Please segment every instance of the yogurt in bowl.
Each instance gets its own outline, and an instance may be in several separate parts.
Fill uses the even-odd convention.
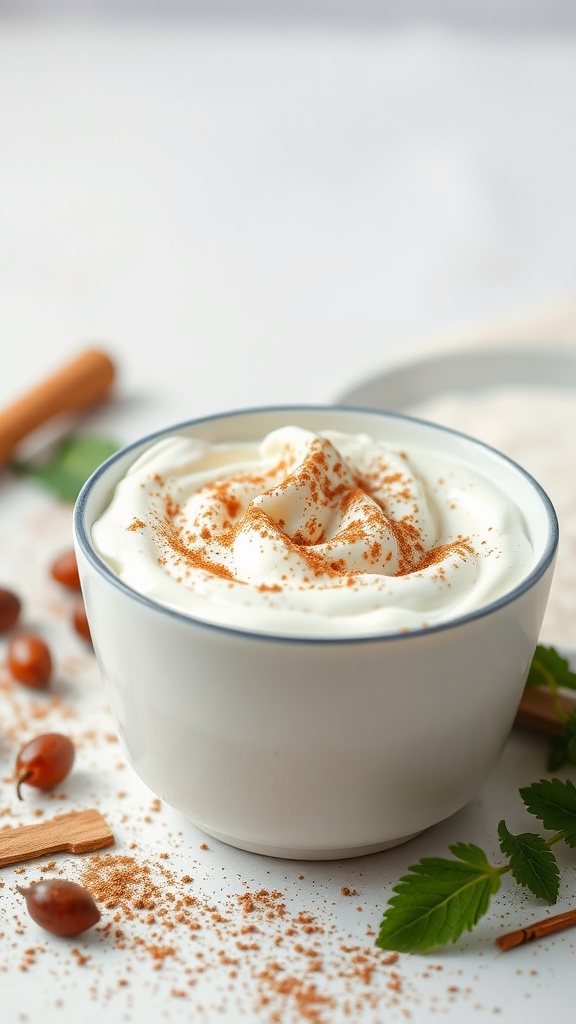
[[[122,742],[132,766],[155,793],[219,839],[245,849],[281,856],[313,859],[352,856],[393,846],[448,816],[472,798],[495,767],[511,727],[541,627],[557,549],[558,525],[550,500],[529,474],[494,450],[453,431],[402,415],[337,407],[290,407],[240,411],[174,426],[115,454],[87,482],[74,509],[75,541],[91,633]]]

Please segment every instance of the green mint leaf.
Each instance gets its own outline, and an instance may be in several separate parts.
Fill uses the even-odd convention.
[[[535,896],[553,904],[557,901],[560,877],[559,869],[552,851],[542,836],[534,833],[526,833],[514,835],[509,832],[503,820],[498,825],[501,852],[509,858],[510,867],[514,878],[521,885],[529,889]]]
[[[576,709],[571,712],[564,725],[563,732],[558,736],[553,737],[550,741],[546,766],[549,772],[553,772],[567,765],[576,764]]]
[[[119,445],[109,438],[90,435],[75,435],[62,440],[49,459],[43,463],[17,462],[13,467],[19,472],[36,480],[49,489],[62,501],[74,502],[82,486],[96,468],[118,449]]]
[[[568,750],[568,741],[566,736],[563,732],[561,735],[552,737],[549,743],[548,752],[546,762],[546,768],[550,773],[555,772],[569,764],[570,762]]]
[[[551,779],[544,779],[520,790],[520,794],[529,812],[542,821],[545,828],[555,832],[571,847],[576,847],[576,788],[570,780],[563,781],[556,778]]]
[[[376,945],[384,949],[400,952],[422,953],[451,941],[455,943],[465,929],[471,930],[488,909],[490,898],[499,888],[501,870],[490,864],[482,850],[473,844],[458,843],[448,848],[457,859],[431,857],[422,859],[409,869],[409,874],[402,877],[393,890],[395,894],[390,900],[381,923]]]
[[[564,733],[566,737],[569,763],[576,764],[576,709],[574,709],[565,723]]]
[[[553,690],[562,687],[576,690],[576,673],[571,671],[568,660],[560,655],[556,648],[550,646],[538,645],[533,658],[526,682],[526,687],[545,686]]]

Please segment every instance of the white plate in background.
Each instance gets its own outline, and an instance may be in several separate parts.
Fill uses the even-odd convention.
[[[458,352],[452,351],[404,362],[385,369],[369,379],[354,385],[337,398],[342,403],[380,409],[406,411],[430,399],[449,393],[478,392],[505,386],[549,389],[558,388],[576,388],[576,351],[563,346],[541,344],[527,346],[507,345],[497,349],[492,345],[485,348],[476,347]]]

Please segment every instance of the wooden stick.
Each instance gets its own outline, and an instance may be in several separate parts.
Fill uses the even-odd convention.
[[[546,918],[533,924],[500,936],[495,940],[496,944],[501,951],[507,951],[527,943],[576,925],[576,910],[571,910],[566,912]]]
[[[115,367],[108,355],[98,349],[90,349],[82,353],[39,384],[0,413],[0,464],[9,459],[18,443],[52,417],[64,413],[80,411],[102,400],[109,391],[115,375]]]
[[[563,723],[558,717],[554,703],[552,692],[545,688],[535,687],[525,691],[522,697],[516,717],[515,723],[552,736],[561,734],[564,727]],[[568,716],[576,706],[576,694],[559,694],[558,701]]]
[[[76,854],[95,851],[114,844],[114,837],[102,815],[94,809],[66,813],[40,823],[23,826],[18,826],[0,830],[0,867],[64,851]]]

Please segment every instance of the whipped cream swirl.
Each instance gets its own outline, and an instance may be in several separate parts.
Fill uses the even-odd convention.
[[[533,566],[533,553],[520,510],[497,488],[468,467],[422,450],[397,451],[364,434],[354,435],[327,430],[316,434],[292,425],[273,431],[258,444],[211,444],[184,436],[169,436],[141,454],[118,485],[111,502],[93,528],[92,537],[97,553],[129,587],[161,603],[211,623],[277,635],[366,636],[426,627],[477,610],[514,587]]]

